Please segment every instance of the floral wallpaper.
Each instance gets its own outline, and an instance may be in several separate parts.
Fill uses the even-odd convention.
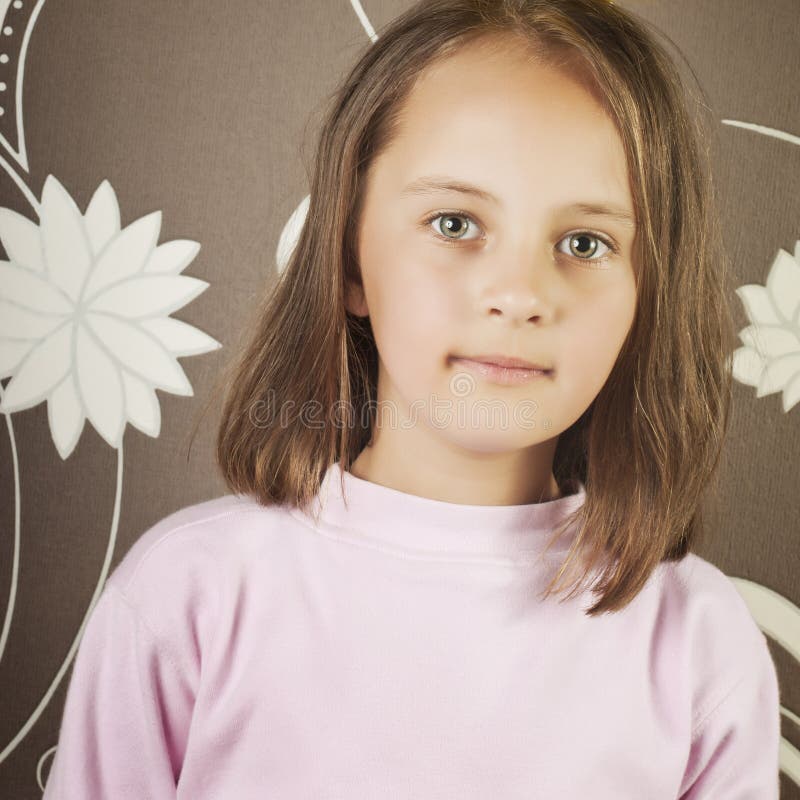
[[[212,465],[215,419],[202,427],[196,461],[185,458],[184,438],[240,334],[242,314],[285,266],[309,210],[306,146],[315,118],[339,76],[382,26],[409,5],[401,0],[215,4],[0,0],[0,338],[0,411],[4,422],[0,458],[0,753],[0,797],[40,798],[55,749],[70,671],[86,622],[110,572],[145,528],[174,509],[226,492]],[[800,798],[800,635],[798,457],[800,450],[800,214],[800,106],[795,99],[800,60],[796,46],[797,6],[790,0],[761,5],[731,0],[724,7],[655,0],[621,2],[669,35],[693,69],[719,120],[713,158],[736,275],[741,346],[731,354],[736,410],[722,481],[725,495],[708,522],[718,532],[701,554],[729,575],[769,642],[782,681],[781,797]]]

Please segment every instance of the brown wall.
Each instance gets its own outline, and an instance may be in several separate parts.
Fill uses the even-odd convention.
[[[18,330],[35,330],[37,339],[51,337],[46,317],[0,302],[0,396],[12,403],[0,441],[0,797],[39,798],[50,767],[78,636],[106,577],[143,530],[173,510],[226,492],[211,459],[219,403],[213,403],[187,460],[188,435],[220,369],[233,351],[242,315],[279,268],[278,240],[291,244],[290,217],[308,195],[301,143],[311,141],[318,108],[375,30],[409,5],[402,0],[364,0],[361,19],[355,3],[172,0],[20,1],[7,7],[0,37],[0,159],[0,204],[30,221],[0,211],[0,239],[9,260],[29,258],[46,216],[65,224],[59,243],[71,271],[96,263],[92,246],[115,237],[115,202],[123,229],[133,225],[117,256],[137,268],[157,242],[185,241],[159,251],[148,271],[185,261],[183,295],[166,313],[194,327],[163,333],[166,356],[137,353],[148,379],[120,384],[117,365],[87,343],[78,363],[58,358],[25,368]],[[796,0],[693,2],[689,0],[628,0],[621,2],[669,35],[694,70],[718,122],[712,158],[737,285],[759,285],[779,327],[735,298],[738,328],[760,323],[761,351],[742,348],[734,356],[735,409],[723,466],[723,500],[708,521],[715,532],[701,554],[733,578],[767,636],[780,676],[783,733],[781,797],[800,798],[800,670],[800,545],[797,465],[800,453],[800,110],[798,99],[800,11]]]

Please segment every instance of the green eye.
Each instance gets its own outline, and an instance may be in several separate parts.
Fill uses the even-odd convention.
[[[570,251],[567,255],[570,255],[579,260],[601,262],[606,261],[610,253],[616,254],[618,250],[612,241],[602,236],[586,231],[579,231],[562,238],[562,242],[568,240]],[[607,248],[607,252],[603,253],[597,258],[593,258],[598,248],[598,242]]]
[[[443,220],[444,224],[437,222],[433,227],[439,237],[445,239],[456,241],[460,241],[465,239],[464,231],[469,230],[474,227],[477,228],[477,224],[469,215],[453,212],[440,212],[425,219],[425,224],[428,225],[436,220]]]
[[[440,211],[428,216],[420,225],[424,228],[433,228],[435,237],[449,245],[453,246],[463,241],[475,241],[483,238],[482,232],[469,238],[466,234],[472,230],[481,231],[480,227],[472,216],[462,211]],[[598,233],[579,229],[562,238],[559,243],[567,241],[571,252],[558,251],[578,261],[593,263],[605,263],[611,254],[615,255],[619,253],[619,248],[612,239]],[[607,249],[598,257],[594,257],[598,249],[598,242]]]

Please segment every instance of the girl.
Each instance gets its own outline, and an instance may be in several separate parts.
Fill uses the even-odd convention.
[[[112,574],[84,635],[68,693],[59,743],[44,798],[164,799],[333,798],[762,799],[778,797],[779,702],[777,677],[766,641],[733,585],[719,569],[690,551],[700,533],[699,504],[715,473],[728,420],[733,333],[708,167],[674,64],[647,28],[629,12],[601,0],[425,0],[393,21],[347,76],[322,127],[305,225],[291,260],[255,318],[252,338],[233,371],[218,439],[218,459],[231,494],[179,510],[144,533]]]

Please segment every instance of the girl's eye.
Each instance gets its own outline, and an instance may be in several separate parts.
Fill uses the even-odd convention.
[[[477,224],[471,224],[475,222],[469,215],[454,212],[440,212],[432,216],[430,216],[423,222],[426,226],[435,220],[445,220],[444,227],[438,223],[433,226],[436,231],[439,238],[460,241],[465,239],[464,232],[472,227],[477,228]],[[462,220],[468,220],[469,222],[465,224]]]
[[[570,255],[577,260],[601,263],[607,261],[610,253],[619,254],[619,248],[613,240],[602,235],[588,231],[576,231],[562,238],[561,242],[567,241],[570,251],[565,255]],[[478,235],[468,239],[465,233],[473,229],[480,230],[472,216],[459,212],[438,212],[423,220],[423,226],[428,227],[432,222],[437,221],[433,226],[437,238],[443,240],[452,245],[464,240],[468,241],[482,238]],[[605,247],[607,252],[601,252],[600,257],[595,257],[598,250],[598,243]],[[444,220],[443,224],[439,224],[438,220]]]
[[[587,231],[577,231],[564,237],[561,242],[567,241],[570,252],[566,255],[572,255],[579,260],[602,263],[607,261],[610,253],[617,255],[620,249],[612,240],[598,234]],[[593,257],[597,253],[598,242],[607,250],[598,257]]]

